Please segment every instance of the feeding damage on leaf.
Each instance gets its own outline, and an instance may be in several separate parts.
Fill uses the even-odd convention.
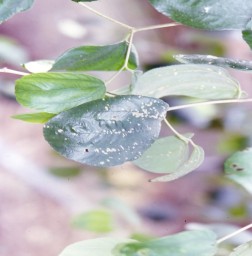
[[[44,137],[55,150],[62,155],[75,161],[85,164],[102,167],[119,165],[125,162],[134,160],[141,156],[144,151],[158,138],[162,121],[168,108],[167,104],[161,100],[153,98],[138,96],[117,96],[117,97],[93,101],[79,106],[59,114],[47,122],[44,127]]]

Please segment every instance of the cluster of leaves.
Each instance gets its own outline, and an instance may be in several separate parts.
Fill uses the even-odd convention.
[[[40,112],[15,116],[15,118],[31,122],[48,123],[44,124],[44,137],[55,150],[64,156],[78,162],[95,166],[113,166],[129,161],[150,172],[168,174],[152,181],[166,181],[175,179],[182,176],[198,167],[204,159],[204,150],[192,142],[191,137],[180,135],[158,139],[161,121],[165,119],[169,106],[159,98],[167,96],[185,96],[205,100],[235,99],[242,97],[242,92],[238,82],[233,79],[224,68],[209,65],[211,64],[224,65],[248,69],[249,63],[238,64],[234,65],[235,60],[210,62],[208,57],[191,57],[190,62],[194,64],[175,65],[151,70],[142,74],[138,69],[138,61],[137,52],[129,38],[132,33],[132,29],[123,41],[109,45],[101,46],[82,46],[68,50],[54,61],[40,61],[24,64],[25,68],[32,73],[21,78],[16,81],[16,99],[22,105]],[[213,4],[207,10],[208,1],[194,6],[190,3],[182,3],[171,1],[150,1],[153,7],[175,20],[196,27],[208,29],[232,29],[237,22],[227,17],[223,25],[215,25],[216,21],[211,18],[211,22],[199,19],[198,9],[206,10],[201,18],[216,16],[221,14],[220,8],[212,8]],[[84,73],[90,71],[109,71],[120,72],[125,70],[132,72],[132,83],[122,93],[118,92],[108,92],[104,81],[98,78]],[[22,11],[31,6],[33,1],[24,1],[17,4],[14,9],[12,1],[7,0],[1,7],[8,15],[4,20],[17,12]],[[222,3],[223,7],[231,8],[231,4]],[[177,56],[178,60],[185,59],[189,62],[187,57]],[[199,59],[201,64],[195,65]],[[190,144],[193,148],[190,154]],[[181,4],[185,10],[181,11]],[[79,2],[91,2],[89,1],[75,1]],[[195,11],[191,11],[192,7]]]
[[[42,61],[24,64],[25,68],[32,73],[26,75],[16,81],[16,99],[22,105],[40,112],[16,116],[15,118],[32,122],[44,123],[44,137],[53,148],[62,155],[78,162],[95,166],[113,166],[129,161],[150,172],[166,174],[153,180],[156,181],[168,181],[182,176],[198,167],[204,159],[204,150],[192,142],[192,134],[179,134],[175,131],[175,135],[158,139],[162,120],[174,131],[166,119],[166,114],[170,109],[167,103],[159,99],[165,96],[184,96],[196,98],[205,101],[235,99],[243,97],[243,93],[238,82],[232,78],[224,68],[229,67],[242,70],[251,70],[251,62],[220,58],[213,56],[191,55],[178,55],[174,57],[184,64],[153,69],[142,74],[139,70],[137,51],[132,45],[133,33],[138,31],[130,27],[126,39],[110,45],[100,46],[82,46],[66,51],[54,61]],[[205,230],[183,232],[175,235],[158,239],[143,241],[116,239],[100,239],[87,241],[72,245],[64,250],[60,256],[70,255],[77,256],[84,254],[95,256],[105,255],[109,256],[156,255],[201,255],[210,256],[216,254],[217,244],[215,236],[212,232]],[[179,0],[149,0],[150,4],[158,11],[179,23],[196,28],[211,30],[241,30],[244,39],[252,49],[252,0],[228,0],[224,1],[214,0],[191,1]],[[246,175],[249,171],[248,160],[251,155],[251,150],[247,150],[231,157],[226,163],[226,170],[229,175],[251,191]],[[118,72],[127,71],[132,74],[132,83],[121,91],[107,92],[107,83],[96,77],[87,74],[88,71],[113,71]],[[0,5],[0,22],[3,22],[15,14],[31,7],[34,0],[1,0]],[[235,250],[231,255],[248,255],[252,243],[247,243]],[[91,2],[97,0],[72,0],[76,2]]]

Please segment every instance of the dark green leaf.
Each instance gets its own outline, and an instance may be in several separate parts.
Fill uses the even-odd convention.
[[[125,60],[128,47],[128,43],[125,41],[119,43],[111,45],[101,46],[83,46],[71,49],[66,52],[58,58],[52,68],[53,71],[65,70],[70,71],[112,71],[119,70],[123,67]],[[137,56],[135,51],[132,51],[130,57],[128,65],[129,69],[135,69],[138,64]]]
[[[247,43],[252,50],[252,30],[247,29],[242,31],[242,36],[243,38]]]
[[[75,217],[72,222],[73,226],[77,228],[83,229],[94,232],[100,233],[104,233],[109,232],[113,230],[113,218],[112,214],[108,211],[106,210],[100,209],[98,210],[94,210],[83,213]]]
[[[29,9],[32,5],[34,1],[35,0],[0,0],[0,23],[10,18],[14,15],[18,13],[26,10]]]
[[[181,62],[182,63],[203,64],[206,64],[219,66],[231,68],[245,71],[249,70],[250,72],[252,69],[252,61],[240,60],[236,60],[228,58],[225,58],[208,55],[184,55],[180,54],[178,55],[174,55],[174,58]]]
[[[126,243],[134,240],[115,238],[95,238],[97,239],[92,239],[72,244],[67,247],[61,252],[59,256],[113,256],[112,250],[117,246],[115,245],[122,243]]]
[[[160,100],[152,98],[137,96],[119,96],[103,100],[98,100],[90,102],[61,113],[50,120],[44,127],[44,134],[45,138],[54,149],[62,155],[78,162],[88,164],[94,166],[112,166],[121,164],[125,162],[137,159],[154,141],[158,137],[160,130],[160,122],[164,117],[168,108],[167,104]]]
[[[188,96],[203,99],[230,99],[240,97],[241,93],[241,90],[238,82],[231,77],[225,69],[209,65],[182,64],[184,65],[175,65],[153,69],[140,76],[132,89],[132,94],[136,94],[159,98],[166,96],[178,95],[183,96]]]
[[[143,242],[135,242],[117,245],[115,249],[113,250],[114,256],[138,256],[142,255],[147,256],[169,256],[167,255],[176,256],[193,256],[197,255],[204,256],[214,256],[217,250],[216,235],[212,231],[204,229],[206,230],[194,231],[187,231],[178,233],[174,235],[169,236]]]
[[[133,162],[138,166],[144,169],[154,173],[168,173],[176,171],[181,165],[181,164],[185,162],[188,157],[189,149],[189,144],[175,136],[168,136],[170,137],[161,138],[157,140],[152,144],[150,148],[145,151],[141,157]]]
[[[55,114],[48,113],[44,112],[39,112],[41,113],[34,113],[24,114],[16,115],[12,116],[12,118],[17,119],[28,122],[35,123],[44,123],[51,119],[51,118],[55,116]]]
[[[227,0],[223,1],[217,0],[203,0],[205,1],[194,0],[190,1],[186,0],[149,0],[152,5],[160,12],[174,20],[181,23],[192,27],[204,29],[218,30],[239,29],[245,29],[252,16],[252,0]]]
[[[224,166],[225,172],[228,176],[231,179],[238,183],[251,193],[252,193],[252,185],[251,187],[252,181],[252,160],[251,162],[252,156],[252,148],[248,148],[245,150],[236,152],[226,160]]]
[[[195,145],[193,150],[190,156],[178,169],[171,173],[170,174],[158,177],[151,180],[149,181],[154,182],[165,182],[174,180],[179,178],[191,172],[200,166],[204,160],[204,152],[203,148],[200,147]]]
[[[15,92],[17,100],[21,105],[41,111],[52,113],[58,113],[67,109],[69,109],[89,101],[95,100],[104,97],[106,89],[104,83],[100,80],[91,76],[82,74],[64,73],[38,73],[25,76],[18,80],[16,82]]]

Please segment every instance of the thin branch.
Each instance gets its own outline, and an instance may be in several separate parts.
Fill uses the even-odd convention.
[[[130,57],[132,46],[133,44],[134,30],[131,30],[129,37],[128,43],[128,47],[125,59],[124,66],[127,70],[128,68],[128,64]]]
[[[144,31],[158,29],[171,27],[176,26],[182,25],[178,23],[166,23],[168,24],[163,24],[150,26],[139,28],[135,28],[135,32],[139,32]]]
[[[126,24],[112,18],[108,16],[103,14],[87,5],[88,4],[82,3],[78,3],[83,6],[92,12],[96,14],[101,17],[106,19],[123,27],[129,29],[133,29],[132,27]]]
[[[181,134],[170,124],[166,118],[165,117],[164,121],[166,124],[170,129],[178,138],[182,140],[186,143],[187,143],[191,140],[187,138]]]
[[[231,238],[248,229],[252,228],[252,223],[248,225],[228,235],[218,240],[217,239],[217,244],[219,244],[230,238]]]
[[[23,72],[14,70],[4,67],[5,68],[1,68],[0,71],[0,73],[6,73],[18,75],[25,76],[25,75],[29,75],[30,73]]]
[[[195,107],[207,105],[217,104],[234,103],[243,103],[252,102],[252,98],[247,98],[249,99],[238,99],[222,100],[211,101],[195,103],[178,106],[172,107],[171,107],[167,110],[170,111],[171,111],[183,109],[193,107]]]

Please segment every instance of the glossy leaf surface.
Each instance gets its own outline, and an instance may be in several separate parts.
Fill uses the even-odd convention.
[[[248,23],[251,19],[252,13],[252,4],[251,0],[221,0],[206,0],[202,1],[190,0],[149,0],[152,5],[160,12],[174,20],[181,23],[192,27],[204,29],[218,30],[241,29],[241,30],[246,28]]]
[[[71,49],[66,52],[58,58],[53,66],[52,71],[57,71],[61,70],[70,71],[112,71],[119,70],[123,67],[125,60],[128,47],[128,43],[124,41],[119,43],[111,45],[99,46],[83,46]],[[129,69],[135,69],[137,66],[138,59],[137,61],[136,51],[132,51],[130,57],[128,65]]]
[[[159,98],[166,96],[178,95],[183,96],[188,96],[203,99],[224,99],[237,98],[240,94],[240,88],[238,82],[231,77],[225,69],[209,65],[182,64],[180,65],[175,65],[153,69],[145,73],[140,77],[132,88],[132,94],[136,94]]]
[[[134,161],[134,164],[144,169],[154,173],[168,173],[176,171],[184,161],[188,158],[189,148],[188,144],[182,140],[175,136],[168,136],[170,137],[161,138],[157,140],[152,144],[150,148],[145,151],[141,157]]]
[[[27,70],[32,73],[37,73],[48,72],[52,67],[54,63],[54,61],[50,60],[39,60],[35,61],[31,61],[23,64],[23,67]]]
[[[0,3],[0,23],[1,23],[10,18],[14,15],[18,13],[26,10],[29,9],[32,5],[34,1],[35,0],[1,0]]]
[[[250,241],[235,248],[234,251],[228,256],[251,256],[252,254],[252,241]]]
[[[136,256],[140,255],[149,256],[166,256],[170,255],[175,256],[193,256],[197,255],[204,256],[211,256],[215,255],[217,246],[216,245],[216,235],[212,232],[208,230],[204,230],[200,231],[187,231],[178,233],[174,235],[169,236],[144,242],[138,242],[130,243],[119,245],[115,248],[114,253],[115,256]]]
[[[93,101],[61,113],[50,120],[44,127],[44,137],[54,149],[62,155],[78,162],[95,166],[112,166],[121,164],[125,162],[134,160],[141,156],[144,151],[150,146],[159,135],[161,122],[165,115],[168,108],[167,104],[159,99],[137,96],[117,96],[117,97]]]
[[[238,183],[245,188],[248,192],[252,193],[252,185],[251,187],[252,181],[252,160],[251,162],[252,156],[252,148],[248,148],[245,150],[236,152],[226,160],[224,165],[225,173],[227,177]]]
[[[243,38],[247,43],[252,50],[252,27],[251,29],[247,29],[242,31],[242,36]]]
[[[38,73],[25,76],[17,80],[15,89],[16,99],[21,105],[41,111],[52,113],[58,113],[67,109],[69,109],[89,101],[95,100],[104,97],[106,89],[104,83],[100,80],[94,77],[82,74],[62,73]]]
[[[208,64],[213,65],[230,68],[246,71],[248,70],[252,70],[252,61],[241,60],[237,60],[226,58],[219,57],[208,55],[186,55],[178,54],[180,55],[176,55],[173,57],[182,63],[186,63],[186,64],[190,63],[195,64]]]
[[[59,255],[60,256],[113,256],[112,250],[115,248],[117,244],[122,243],[130,242],[130,240],[129,239],[109,238],[95,238],[97,239],[92,239],[83,241],[81,242],[75,243],[65,248]]]
[[[195,146],[190,156],[178,169],[171,173],[167,175],[162,176],[152,179],[151,182],[165,182],[174,180],[179,178],[191,172],[200,166],[204,160],[204,149],[199,146]]]
[[[108,211],[100,209],[98,210],[94,210],[83,213],[74,217],[72,221],[73,226],[79,228],[79,229],[83,229],[94,232],[99,233],[104,233],[109,232],[113,230],[113,218],[112,214]]]
[[[44,112],[39,112],[41,113],[34,113],[24,114],[16,115],[12,116],[12,118],[17,119],[28,122],[35,123],[44,123],[51,119],[51,118],[55,116],[55,114],[48,113]]]

